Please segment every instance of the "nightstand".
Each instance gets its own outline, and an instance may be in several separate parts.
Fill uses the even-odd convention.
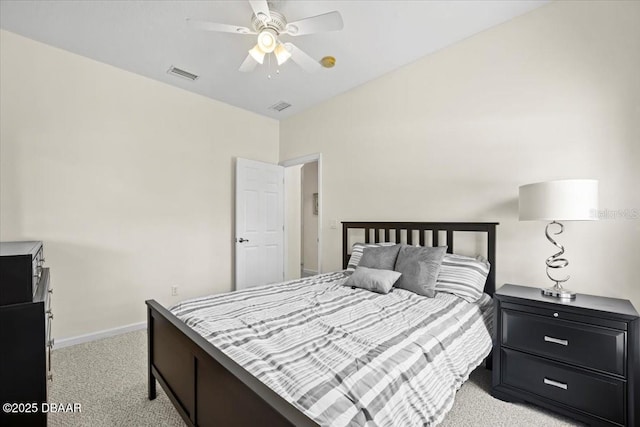
[[[563,300],[542,295],[540,289],[506,284],[495,293],[495,321],[492,395],[499,399],[514,402],[529,402],[592,425],[613,426],[640,426],[640,321],[638,313],[630,302],[626,300],[578,294],[574,300]]]

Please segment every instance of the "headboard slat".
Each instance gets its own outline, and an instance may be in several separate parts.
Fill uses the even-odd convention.
[[[343,269],[347,267],[349,256],[349,229],[365,229],[365,243],[370,243],[370,233],[373,228],[375,233],[374,240],[378,244],[381,240],[381,230],[384,230],[384,242],[390,242],[390,230],[395,230],[395,243],[401,243],[401,230],[405,230],[407,234],[406,244],[413,244],[413,232],[418,231],[420,245],[425,246],[425,233],[430,230],[432,234],[432,243],[434,247],[439,245],[439,231],[445,229],[448,249],[447,253],[453,253],[454,243],[454,231],[461,231],[487,233],[487,257],[491,267],[484,289],[485,293],[493,296],[495,291],[496,251],[496,228],[499,223],[487,222],[477,222],[473,223],[461,222],[444,222],[440,223],[434,222],[343,222]]]

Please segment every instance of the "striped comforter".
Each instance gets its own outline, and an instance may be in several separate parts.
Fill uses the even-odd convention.
[[[428,298],[397,288],[385,295],[343,286],[346,277],[340,271],[288,282],[186,301],[170,309],[174,314],[275,391],[321,425],[332,426],[407,426],[436,425],[452,407],[456,391],[491,350],[492,303],[487,294],[477,303],[470,303],[450,294],[440,293],[434,298]]]

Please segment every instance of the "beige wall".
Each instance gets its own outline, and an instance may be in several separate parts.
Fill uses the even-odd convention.
[[[303,269],[313,273],[318,273],[318,215],[313,213],[314,205],[313,193],[318,193],[318,161],[304,164],[302,168],[302,220],[303,232],[302,230],[303,239],[302,243],[303,247],[302,251],[303,255]]]
[[[281,122],[280,131],[280,159],[286,159],[321,151],[323,158],[324,267],[328,271],[341,267],[341,230],[328,227],[332,220],[499,221],[497,280],[499,285],[506,282],[547,286],[543,260],[555,250],[544,238],[544,222],[518,222],[517,199],[518,185],[545,180],[567,178],[594,178],[600,181],[600,206],[604,209],[636,209],[636,218],[568,223],[560,241],[566,245],[570,265],[571,287],[582,292],[629,298],[640,308],[640,264],[637,257],[640,252],[640,143],[640,2],[583,2],[555,2],[461,42]]]
[[[2,240],[37,239],[44,240],[47,262],[52,269],[56,339],[145,321],[144,299],[155,298],[166,305],[193,296],[231,290],[232,272],[233,164],[235,156],[277,163],[279,122],[2,31],[0,35],[0,131],[0,236]],[[179,285],[179,297],[170,297],[170,286]]]

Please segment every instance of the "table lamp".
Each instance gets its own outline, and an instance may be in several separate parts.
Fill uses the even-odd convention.
[[[561,256],[564,254],[564,247],[556,242],[551,235],[550,230],[552,226],[558,229],[552,234],[557,235],[562,233],[564,228],[563,224],[557,221],[574,221],[597,220],[598,198],[598,181],[589,179],[569,179],[543,182],[519,186],[519,217],[520,221],[533,220],[543,220],[550,221],[545,230],[546,238],[560,250],[558,252],[546,259],[546,275],[556,284],[550,288],[542,289],[542,294],[558,298],[569,299],[575,298],[575,292],[563,288],[562,284],[568,280],[569,276],[562,278],[554,278],[551,274],[551,270],[558,270],[568,266],[569,261]]]

